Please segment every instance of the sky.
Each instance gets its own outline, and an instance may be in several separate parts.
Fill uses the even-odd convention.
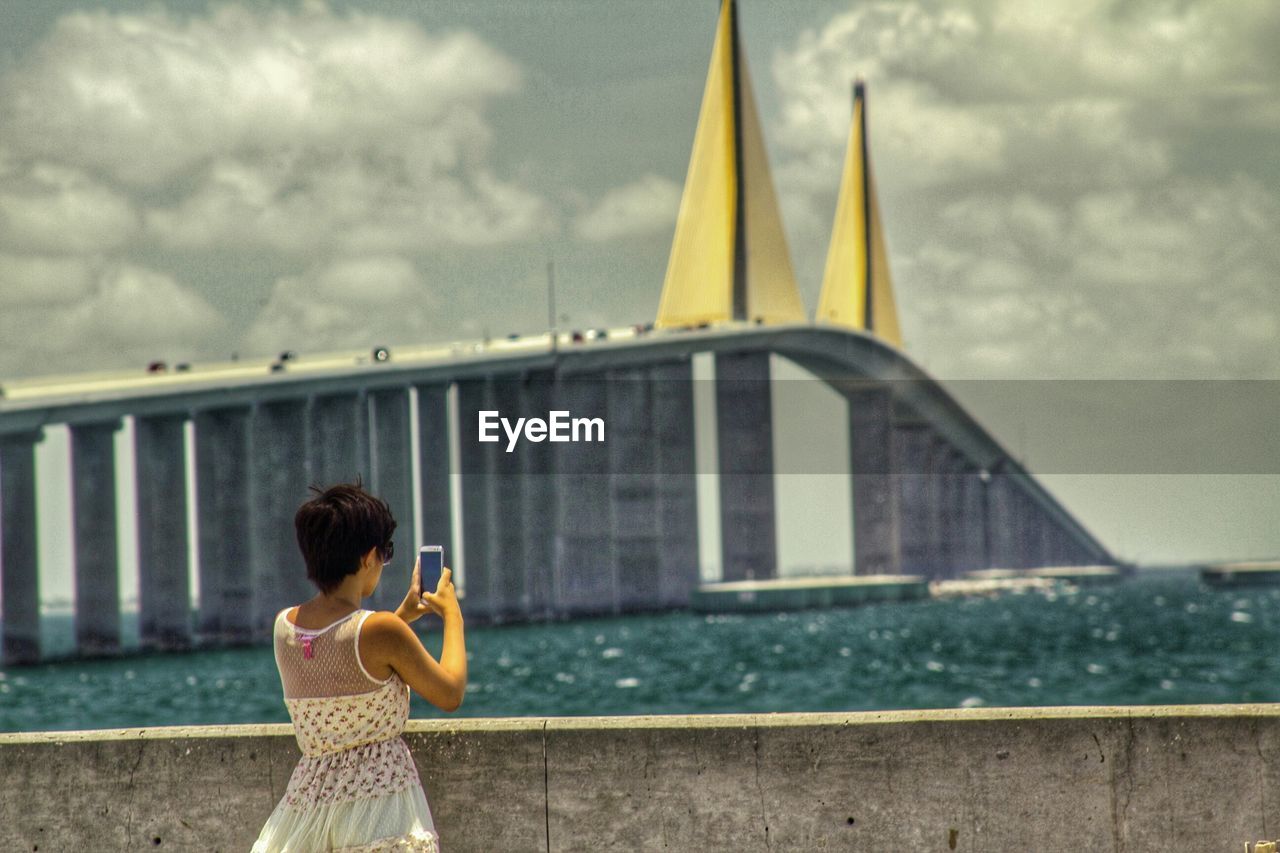
[[[0,0],[0,379],[106,368],[140,369],[152,359],[197,361],[542,331],[547,323],[547,262],[553,262],[562,324],[582,328],[654,319],[715,28],[715,0],[537,0],[259,2]],[[1280,5],[1262,0],[988,0],[891,2],[740,0],[740,24],[799,287],[808,307],[816,305],[848,127],[852,78],[867,79],[870,146],[907,354],[939,379],[1280,379],[1280,65]],[[1147,559],[1280,554],[1280,481],[1267,473],[1046,472],[1046,484],[1115,551]],[[1067,434],[995,410],[976,413],[1031,464]]]

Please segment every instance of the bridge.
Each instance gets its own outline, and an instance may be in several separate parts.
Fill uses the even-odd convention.
[[[746,69],[738,44],[736,5],[724,0],[657,322],[580,341],[555,333],[514,340],[206,366],[158,375],[87,376],[5,383],[0,402],[0,572],[4,660],[15,663],[40,659],[35,448],[49,424],[66,424],[71,445],[75,628],[79,654],[111,654],[120,648],[120,621],[115,436],[126,416],[134,425],[141,641],[149,649],[265,639],[275,612],[312,594],[293,535],[292,517],[311,484],[361,478],[390,504],[405,532],[417,521],[427,538],[460,555],[467,617],[492,622],[685,607],[700,579],[692,359],[705,352],[713,359],[723,580],[777,577],[770,358],[782,357],[807,370],[846,400],[855,574],[951,577],[976,569],[1113,563],[1106,549],[936,381],[903,351],[867,150],[865,88],[856,85],[850,139],[816,325],[808,322],[793,278]],[[560,411],[604,421],[603,442],[480,441],[480,412],[497,412],[512,421]],[[199,567],[198,612],[192,619],[187,565],[195,547]],[[386,583],[371,605],[393,609],[403,592]],[[193,485],[195,530],[188,530],[188,487]]]

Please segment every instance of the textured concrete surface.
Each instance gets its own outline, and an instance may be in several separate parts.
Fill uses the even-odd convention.
[[[218,642],[246,642],[253,638],[255,586],[252,575],[253,551],[250,532],[253,528],[250,465],[251,410],[245,407],[199,411],[194,416],[194,455],[196,502],[196,531],[200,570],[198,575],[199,595],[198,629],[203,639]]]
[[[121,423],[117,420],[104,423],[73,425],[69,431],[71,465],[72,521],[74,548],[74,564],[75,631],[77,648],[80,653],[90,655],[118,651],[120,644],[116,487],[114,460],[114,440]]]
[[[977,709],[917,712],[416,721],[406,733],[447,851],[759,850],[958,851],[981,853],[1051,849],[1078,851],[1240,850],[1243,842],[1280,837],[1280,706],[1240,705],[1136,708]],[[1,735],[0,850],[246,850],[283,792],[298,753],[288,725]]]
[[[178,414],[135,418],[135,455],[136,513],[138,528],[138,581],[140,642],[144,649],[176,649],[188,647],[192,642],[192,621],[190,613],[189,538],[188,534],[185,453],[185,418]]]
[[[39,625],[39,580],[35,480],[35,444],[43,435],[37,431],[15,435],[0,435],[0,620],[3,624],[3,632],[0,636],[0,659],[4,662],[31,662],[39,659],[41,652]]]
[[[773,408],[769,352],[717,354],[715,358],[715,409],[719,482],[721,546],[721,578],[726,581],[774,578],[778,574],[777,554],[772,415]]]

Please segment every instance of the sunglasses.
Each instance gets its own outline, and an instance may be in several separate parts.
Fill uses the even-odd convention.
[[[379,549],[380,558],[384,567],[390,564],[394,555],[394,541],[389,541]]]

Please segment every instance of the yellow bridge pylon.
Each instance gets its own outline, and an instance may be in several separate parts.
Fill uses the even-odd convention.
[[[655,326],[676,327],[733,320],[769,323],[804,322],[806,315],[795,281],[767,159],[750,77],[739,45],[736,0],[723,0],[709,69]]]
[[[853,115],[816,320],[874,333],[900,349],[903,345],[888,263],[888,256],[867,146],[865,85],[860,80],[854,84]]]

